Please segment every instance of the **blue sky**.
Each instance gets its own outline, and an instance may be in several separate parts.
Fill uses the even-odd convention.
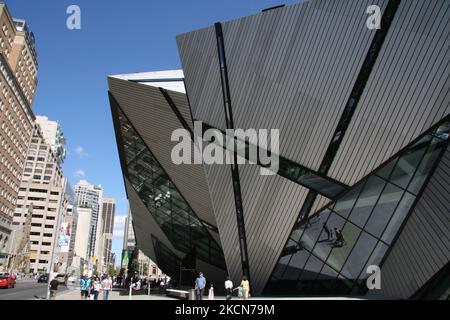
[[[35,35],[39,66],[37,91],[33,107],[35,114],[47,116],[60,122],[66,137],[69,154],[63,167],[66,176],[73,186],[82,178],[103,186],[105,196],[115,198],[117,202],[115,230],[113,249],[119,258],[122,250],[123,218],[128,206],[119,162],[107,95],[107,75],[125,73],[174,69],[181,67],[175,40],[176,35],[211,25],[216,22],[229,20],[257,13],[266,8],[277,5],[299,2],[290,0],[229,0],[166,0],[162,1],[146,0],[113,1],[107,0],[42,0],[38,1],[22,0],[6,0],[7,5],[13,17],[25,19]],[[81,30],[67,30],[66,25],[66,8],[73,3],[81,8]]]

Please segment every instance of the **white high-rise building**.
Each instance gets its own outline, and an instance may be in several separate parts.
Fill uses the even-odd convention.
[[[90,230],[90,226],[92,213],[92,207],[82,206],[77,208],[78,216],[78,220],[75,241],[74,250],[74,254],[79,257],[84,258],[82,259],[87,260],[88,256],[88,235]]]
[[[112,258],[113,260],[112,244],[114,224],[115,206],[115,199],[111,198],[102,198],[102,215],[101,213],[103,223],[102,226],[102,245],[103,249],[101,252],[101,261],[107,270],[109,265],[113,264]]]
[[[99,214],[101,211],[101,199],[103,194],[103,190],[101,185],[97,186],[91,184],[85,180],[80,180],[74,187],[74,191],[76,195],[76,202],[78,206],[83,207],[88,207],[92,209],[90,222],[89,223],[89,231],[81,235],[88,237],[87,253],[86,254],[87,257],[93,257],[95,252],[97,236],[97,225]],[[77,253],[82,256],[81,252]]]

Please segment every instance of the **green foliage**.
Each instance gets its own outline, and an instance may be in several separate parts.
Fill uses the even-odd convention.
[[[129,262],[128,265],[128,274],[134,274],[135,272],[139,272],[139,268],[138,257],[138,250],[134,250],[134,251],[130,256]]]
[[[117,271],[114,266],[110,266],[108,272],[108,273],[111,277],[115,277],[117,275]]]

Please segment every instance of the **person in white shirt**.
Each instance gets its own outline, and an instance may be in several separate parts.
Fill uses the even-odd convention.
[[[227,293],[226,298],[227,300],[231,300],[232,296],[233,288],[233,284],[229,277],[227,277],[227,280],[225,282],[225,288]]]
[[[214,288],[212,282],[210,285],[208,296],[208,300],[214,300]]]
[[[98,298],[99,294],[102,289],[101,283],[99,278],[94,278],[94,281],[92,283],[92,288],[91,295],[93,300],[98,300]]]
[[[105,275],[105,277],[102,282],[103,296],[103,300],[108,300],[109,296],[110,290],[112,290],[112,282],[109,278],[109,275]]]

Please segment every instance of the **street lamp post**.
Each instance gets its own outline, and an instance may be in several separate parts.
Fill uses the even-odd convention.
[[[64,213],[62,212],[63,202],[62,200],[59,207],[58,213],[56,217],[55,232],[52,251],[50,261],[49,272],[48,270],[49,276],[49,284],[52,279],[52,274],[54,269],[55,259],[56,248],[58,247],[58,243],[59,231],[60,226],[62,217]],[[47,285],[47,291],[46,300],[50,300],[50,287],[51,286]],[[60,199],[64,199],[63,197]]]

